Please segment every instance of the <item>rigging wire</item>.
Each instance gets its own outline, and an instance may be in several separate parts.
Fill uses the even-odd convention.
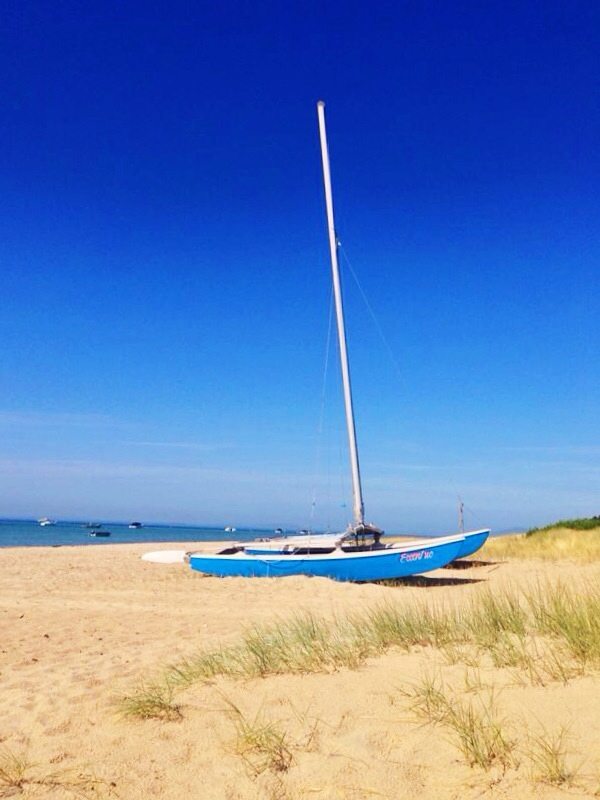
[[[464,509],[471,515],[475,522],[480,524],[483,525],[488,524],[477,514],[470,507],[463,503]]]
[[[345,263],[357,287],[368,312],[385,347],[396,372],[398,378],[403,382],[403,374],[402,369],[376,315],[362,286],[346,252],[338,238],[338,250],[342,255]],[[473,510],[466,505],[462,500],[462,496],[457,492],[462,509],[468,512],[476,522],[481,522]],[[449,480],[457,488],[453,479],[449,475]]]
[[[340,252],[356,285],[369,314],[382,341],[387,351],[396,373],[399,380],[404,384],[404,374],[399,362],[389,342],[362,286],[346,252],[339,239],[337,239],[338,252]],[[475,522],[483,523],[479,516],[468,506],[462,501],[462,494],[459,494],[459,501],[464,511],[468,512]],[[328,339],[328,353],[329,351],[329,343],[331,332],[332,312],[333,308],[331,303],[330,308],[330,313]],[[457,488],[452,476],[448,476],[450,482]],[[320,425],[320,433],[322,433],[322,424],[323,420],[321,416]],[[345,472],[341,471],[342,483]],[[315,504],[313,501],[313,511]]]
[[[402,369],[387,338],[362,286],[346,252],[338,239],[338,249],[341,253],[345,261],[364,302],[379,335],[386,349],[399,378],[403,380],[403,374]]]

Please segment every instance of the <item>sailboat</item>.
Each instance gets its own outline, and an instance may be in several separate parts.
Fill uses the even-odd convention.
[[[395,542],[387,544],[381,541],[384,532],[380,528],[365,520],[365,516],[358,451],[338,258],[338,240],[335,232],[331,180],[325,121],[325,104],[320,100],[317,105],[331,266],[336,315],[339,352],[353,492],[353,521],[344,532],[332,535],[304,532],[300,535],[259,540],[245,543],[231,543],[216,552],[192,552],[185,556],[192,569],[215,576],[230,576],[267,577],[297,575],[319,576],[344,581],[365,581],[400,578],[437,569],[458,558],[472,554],[482,546],[490,534],[490,529],[485,529],[439,537],[418,537],[401,543]]]

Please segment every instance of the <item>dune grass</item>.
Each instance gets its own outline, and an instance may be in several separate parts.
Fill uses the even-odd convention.
[[[100,797],[100,792],[106,787],[111,794],[111,787],[103,781],[74,768],[70,769],[52,770],[46,769],[40,764],[29,761],[25,756],[18,755],[7,748],[1,748],[0,753],[0,797],[12,797],[27,793],[33,793],[38,797],[42,791],[45,797],[48,792],[60,791],[62,796],[69,796],[81,798]]]
[[[527,754],[534,768],[535,777],[542,782],[554,785],[571,785],[576,774],[576,770],[568,765],[567,760],[568,753],[566,745],[568,734],[566,727],[560,727],[557,733],[550,733],[544,729],[539,733],[531,736]]]
[[[475,696],[465,701],[448,691],[442,682],[426,676],[422,681],[408,692],[410,706],[414,713],[432,723],[443,726],[450,734],[452,739],[470,766],[478,766],[486,770],[497,764],[505,768],[514,764],[515,741],[507,735],[504,721],[497,714],[493,694]]]
[[[589,528],[574,529],[563,527],[554,527],[538,530],[530,533],[489,538],[481,552],[481,558],[501,558],[556,560],[566,559],[579,563],[589,563],[600,561],[600,524],[596,523],[595,527]]]
[[[172,666],[167,670],[166,677],[169,683],[174,686],[185,687],[197,681],[206,681],[218,676],[241,678],[265,677],[269,675],[321,672],[344,667],[355,668],[361,665],[370,652],[358,633],[349,635],[350,626],[341,622],[339,628],[333,623],[308,612],[271,625],[251,627],[244,635],[240,644],[201,652]]]
[[[260,712],[251,720],[231,701],[226,698],[227,710],[234,724],[236,732],[235,752],[241,756],[251,775],[255,777],[268,770],[275,773],[288,771],[293,760],[292,750],[287,746],[287,735],[276,722],[265,720]]]
[[[595,517],[568,519],[558,521],[542,527],[535,527],[528,530],[525,534],[528,536],[558,528],[574,530],[590,530],[600,528],[600,516],[593,516]]]
[[[143,682],[132,692],[118,699],[122,716],[143,719],[159,719],[172,721],[181,719],[180,707],[174,701],[174,689],[170,681],[166,680],[161,682],[148,683]]]
[[[498,715],[493,689],[484,686],[479,678],[474,681],[472,676],[468,677],[467,692],[475,692],[475,696],[465,699],[464,691],[451,690],[441,679],[425,675],[418,684],[403,692],[409,702],[409,707],[416,717],[444,728],[469,765],[488,770],[497,764],[505,769],[519,766],[519,752],[527,758],[532,766],[534,780],[557,786],[571,786],[578,773],[578,768],[568,761],[568,729],[563,726],[553,733],[543,728],[537,733],[526,732],[526,742],[518,748],[516,739],[509,735],[510,722]]]
[[[169,667],[157,681],[143,684],[120,700],[121,714],[141,718],[178,719],[181,713],[174,694],[198,682],[210,682],[219,676],[237,679],[263,678],[271,675],[325,672],[343,668],[358,669],[370,658],[378,656],[393,648],[408,650],[416,646],[438,648],[452,662],[475,663],[486,654],[495,666],[514,669],[519,681],[542,685],[552,680],[566,681],[585,670],[600,668],[600,587],[588,586],[579,591],[560,583],[538,585],[526,593],[510,590],[478,592],[463,608],[437,606],[421,602],[383,604],[359,613],[332,619],[306,613],[270,625],[254,626],[246,632],[239,643],[200,652]]]
[[[0,755],[0,796],[4,795],[8,796],[9,792],[17,793],[22,792],[31,775],[34,765],[24,758],[13,753],[9,750],[4,750]]]
[[[576,592],[561,583],[553,586],[538,586],[527,598],[535,628],[540,634],[549,636],[561,641],[570,653],[583,667],[589,665],[600,667],[600,590],[598,586],[588,587],[586,591]]]

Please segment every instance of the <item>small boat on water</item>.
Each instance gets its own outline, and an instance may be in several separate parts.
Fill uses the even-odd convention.
[[[224,532],[236,532],[236,528],[232,526],[227,526],[224,528]]]
[[[42,527],[53,526],[57,524],[56,521],[50,519],[46,517],[45,517],[38,519],[38,524]]]
[[[90,531],[89,536],[92,537],[107,537],[111,536],[111,532],[106,530],[97,529],[97,530]]]
[[[326,135],[324,103],[320,101],[317,105],[335,309],[353,492],[353,521],[344,532],[336,534],[316,534],[304,529],[290,538],[282,536],[245,543],[230,543],[217,551],[199,551],[186,554],[185,558],[192,569],[215,576],[269,577],[299,575],[318,576],[343,581],[366,581],[401,578],[430,571],[445,566],[457,558],[472,554],[483,545],[490,533],[489,528],[439,537],[415,537],[404,542],[382,543],[383,531],[365,519],[353,404],[338,256],[339,243],[334,222],[330,169]]]
[[[98,529],[102,528],[102,523],[92,522],[87,522],[82,525],[82,528],[89,529]]]
[[[131,522],[128,526],[129,529],[141,529],[143,526],[141,522]]]

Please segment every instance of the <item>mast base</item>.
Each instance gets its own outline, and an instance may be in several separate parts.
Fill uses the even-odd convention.
[[[359,544],[365,545],[370,539],[374,545],[378,545],[384,532],[383,530],[369,523],[359,523],[359,524],[349,526],[347,533],[348,536],[354,536],[357,546]]]

